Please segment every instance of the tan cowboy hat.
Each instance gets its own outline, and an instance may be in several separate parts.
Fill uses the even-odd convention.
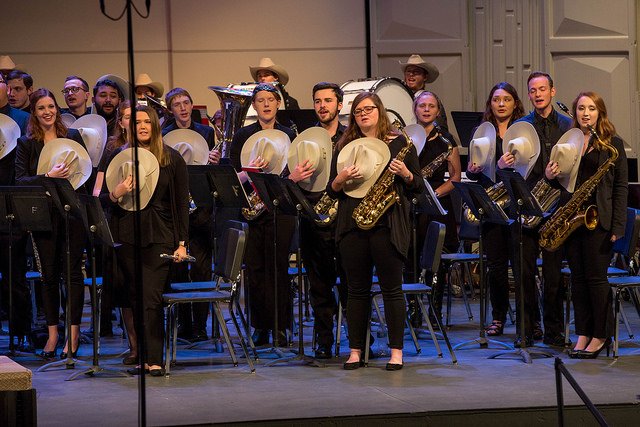
[[[534,127],[529,122],[518,122],[511,125],[505,133],[503,140],[503,153],[510,152],[514,155],[515,159],[513,167],[522,177],[526,179],[535,164],[540,152],[540,143],[538,135]]]
[[[0,159],[4,158],[8,154],[15,149],[17,145],[17,141],[20,136],[20,129],[18,124],[10,117],[4,114],[0,114]]]
[[[13,70],[17,68],[18,68],[15,63],[11,58],[10,56],[6,55],[0,55],[0,70]]]
[[[583,132],[577,128],[572,128],[564,134],[552,148],[550,155],[550,161],[557,162],[559,169],[559,173],[556,178],[561,185],[570,193],[574,192],[579,166],[581,161],[584,142]]]
[[[128,82],[123,78],[116,75],[111,74],[107,74],[97,79],[96,84],[101,81],[107,79],[112,81],[117,84],[124,96],[124,100],[129,99],[130,97],[130,86]]]
[[[140,209],[144,209],[150,201],[153,195],[158,182],[160,171],[160,166],[155,156],[149,151],[142,148],[138,148],[138,155],[139,165],[138,170],[140,182],[139,189],[140,205]],[[127,148],[118,153],[110,162],[105,175],[105,181],[110,192],[114,191],[117,185],[130,175],[134,176],[135,169],[134,162],[134,148]],[[118,203],[121,208],[128,211],[132,211],[136,210],[134,197],[135,193],[132,191],[118,200]]]
[[[80,132],[88,152],[91,158],[93,167],[97,167],[103,154],[108,137],[107,124],[106,120],[102,116],[95,114],[88,114],[79,118],[72,123],[68,128],[76,129]]]
[[[430,83],[436,80],[439,75],[439,71],[437,67],[433,64],[424,61],[420,55],[412,54],[406,62],[399,61],[403,74],[407,65],[413,65],[421,68],[425,70],[427,74],[425,81],[426,83]]]
[[[274,63],[271,58],[265,57],[266,58],[261,58],[258,65],[250,68],[250,72],[254,80],[257,81],[257,75],[258,71],[263,69],[268,70],[274,73],[278,76],[278,80],[283,86],[288,83],[289,77],[287,71],[281,66]]]
[[[208,145],[204,137],[194,130],[188,129],[176,129],[164,135],[163,139],[165,144],[179,152],[187,165],[204,165],[208,164],[208,158],[209,152]]]
[[[496,168],[496,130],[492,123],[488,122],[484,122],[476,129],[470,142],[469,147],[469,156],[470,162],[480,167],[483,174],[495,182]]]
[[[70,113],[62,113],[61,115],[61,119],[64,124],[68,127],[69,127],[76,121],[76,117],[72,114]]]
[[[159,82],[152,81],[148,74],[142,73],[137,76],[134,87],[136,88],[139,86],[146,86],[152,89],[155,95],[153,96],[156,98],[160,98],[164,93],[164,86]]]
[[[366,194],[371,186],[373,186],[384,170],[389,162],[391,157],[389,148],[384,142],[376,138],[364,137],[355,140],[349,143],[339,152],[337,160],[337,168],[338,172],[352,165],[356,165],[361,173],[362,178],[349,180],[345,184],[343,190],[347,195],[356,198],[363,198]]]
[[[264,169],[264,172],[278,174],[282,173],[287,163],[287,155],[291,142],[287,134],[279,130],[273,129],[267,129],[258,132],[250,136],[244,144],[241,151],[241,163],[242,167],[248,167],[252,161],[259,156],[269,163]]]
[[[299,186],[303,189],[312,192],[322,191],[326,188],[329,178],[332,153],[332,142],[328,132],[323,127],[311,127],[302,132],[295,138],[290,147],[288,153],[288,166],[290,171],[294,170],[298,164],[302,163],[309,160],[314,171],[312,176],[298,182]]]
[[[89,179],[92,172],[92,162],[86,149],[76,141],[66,138],[56,138],[46,143],[43,148],[39,157],[37,169],[37,174],[42,175],[46,174],[57,164],[64,163],[69,169],[69,175],[68,179],[75,191]]]
[[[423,126],[418,124],[410,124],[405,127],[404,130],[411,139],[415,147],[418,154],[419,155],[423,149],[426,143],[427,134]]]

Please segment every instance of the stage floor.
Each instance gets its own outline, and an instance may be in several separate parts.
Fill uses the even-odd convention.
[[[554,356],[559,356],[595,405],[637,405],[640,398],[640,341],[629,338],[622,324],[620,358],[616,361],[601,354],[597,360],[575,360],[556,349],[537,343],[535,349],[549,351],[554,357],[534,360],[530,365],[517,358],[493,360],[487,357],[501,350],[495,344],[481,350],[477,345],[455,351],[459,362],[454,366],[442,340],[443,358],[438,358],[432,342],[424,335],[420,341],[422,352],[417,354],[408,333],[405,338],[405,367],[401,371],[388,372],[383,369],[389,356],[384,355],[371,361],[369,367],[344,372],[342,365],[348,352],[348,341],[342,340],[342,357],[329,360],[324,367],[306,366],[296,362],[269,367],[263,364],[276,356],[263,351],[255,373],[251,374],[245,361],[234,367],[227,352],[216,353],[208,342],[193,350],[178,349],[178,362],[167,378],[147,378],[147,419],[149,425],[181,425],[275,420],[275,424],[309,425],[312,421],[295,423],[287,420],[313,418],[320,425],[338,425],[340,420],[351,420],[351,426],[360,423],[365,419],[341,417],[369,416],[373,419],[395,419],[404,426],[403,416],[445,412],[476,411],[480,414],[511,408],[530,409],[530,415],[511,425],[548,425],[549,418],[537,417],[535,408],[556,407]],[[133,425],[137,424],[138,381],[136,377],[116,378],[103,374],[93,377],[82,376],[72,382],[64,380],[83,366],[77,365],[75,370],[59,369],[33,373],[33,385],[37,389],[38,421],[41,426],[69,424],[98,426]],[[478,300],[471,301],[475,320],[467,320],[462,301],[455,299],[449,336],[454,345],[476,338],[478,334]],[[126,342],[119,337],[102,339],[102,366],[124,371],[120,355],[126,348]],[[564,380],[565,405],[581,405],[581,400]],[[44,363],[30,355],[14,359],[34,371]],[[634,331],[640,334],[640,322],[631,305],[625,304]],[[515,334],[515,326],[508,325],[500,341],[511,344]],[[91,345],[83,345],[80,350],[80,360],[91,362]],[[378,352],[385,353],[384,338],[378,338],[373,347]],[[312,354],[310,346],[311,327],[305,327],[307,354]],[[429,425],[455,425],[444,417]],[[7,349],[7,337],[1,336],[0,350]],[[630,418],[628,425],[637,425],[638,418]],[[594,421],[587,417],[586,426]],[[479,424],[492,425],[490,420]]]

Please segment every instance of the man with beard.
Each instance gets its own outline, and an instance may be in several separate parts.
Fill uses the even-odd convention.
[[[89,109],[87,107],[87,103],[90,95],[88,83],[82,78],[75,75],[71,75],[66,78],[62,92],[66,103],[68,107],[67,109],[61,109],[61,113],[68,113],[73,115],[76,119],[90,113]]]
[[[103,117],[107,122],[108,136],[114,136],[117,124],[117,108],[119,104],[124,98],[122,90],[115,81],[107,78],[103,78],[97,82],[93,90],[93,102],[95,106],[95,113]]]
[[[331,359],[331,349],[334,343],[333,326],[333,317],[336,312],[336,302],[333,290],[337,276],[335,242],[334,236],[335,230],[333,226],[325,227],[319,227],[314,222],[302,217],[301,226],[301,248],[310,284],[310,295],[314,316],[314,327],[317,345],[314,356],[319,359]],[[313,87],[312,94],[315,112],[319,121],[316,125],[327,130],[331,139],[333,149],[336,143],[342,136],[346,127],[339,122],[338,114],[342,107],[343,92],[336,83],[320,82]],[[324,191],[312,192],[303,191],[310,203],[315,204],[321,197]],[[311,165],[303,163],[297,167],[303,175],[311,170]]]

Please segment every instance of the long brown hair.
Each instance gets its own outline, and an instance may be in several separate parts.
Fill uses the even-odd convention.
[[[27,136],[32,139],[39,140],[44,140],[45,133],[41,126],[35,113],[37,102],[41,99],[47,97],[51,98],[56,108],[56,116],[54,126],[57,137],[62,138],[66,137],[68,129],[62,120],[59,106],[52,92],[45,88],[39,88],[30,95],[30,116],[27,128]]]
[[[580,127],[577,121],[577,106],[578,102],[581,97],[588,97],[593,101],[598,111],[598,117],[595,129],[600,138],[600,142],[596,139],[594,142],[596,148],[601,149],[601,143],[607,144],[611,144],[611,140],[616,134],[615,128],[612,122],[608,119],[607,108],[601,96],[595,92],[591,91],[584,91],[579,93],[572,103],[573,123],[573,127],[579,128]]]
[[[497,129],[498,125],[491,106],[492,98],[497,90],[502,89],[511,95],[514,100],[514,109],[508,123],[508,127],[516,120],[524,116],[525,112],[523,104],[519,97],[516,89],[508,82],[499,82],[492,88],[486,101],[486,107],[483,116],[483,122],[491,122]]]
[[[350,142],[354,140],[365,136],[360,129],[355,119],[354,111],[361,102],[366,99],[371,99],[378,110],[379,118],[376,127],[376,137],[381,140],[387,142],[387,135],[395,133],[393,129],[385,108],[377,94],[369,92],[361,92],[354,98],[349,115],[349,123],[342,137],[336,145],[336,151],[339,151]]]
[[[121,121],[124,116],[126,110],[130,108],[131,105],[130,100],[123,100],[118,106],[116,123],[114,135],[110,136],[107,142],[105,150],[108,152],[112,152],[117,149],[129,143],[130,139],[127,135],[128,129],[124,129],[121,125]]]
[[[169,151],[164,149],[164,145],[158,116],[154,108],[147,106],[138,106],[136,111],[147,113],[151,121],[151,135],[148,149],[157,159],[161,167],[164,167],[170,164],[171,160]]]

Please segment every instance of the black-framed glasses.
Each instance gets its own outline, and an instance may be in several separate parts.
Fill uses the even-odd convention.
[[[367,115],[371,113],[374,109],[379,108],[376,106],[364,106],[366,107],[359,108],[353,111],[354,116],[358,116],[364,113],[365,114]]]
[[[71,94],[75,94],[79,92],[81,90],[85,91],[85,89],[81,87],[80,87],[70,86],[72,87],[65,88],[61,91],[65,96]]]

